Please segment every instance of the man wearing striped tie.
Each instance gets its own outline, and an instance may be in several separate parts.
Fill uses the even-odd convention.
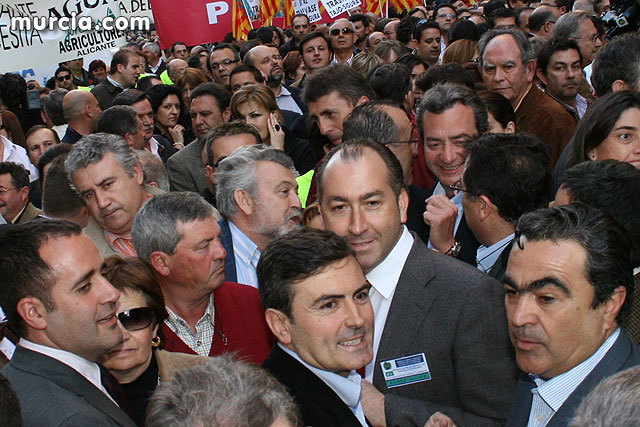
[[[91,216],[88,224],[84,231],[95,243],[103,258],[113,255],[126,256],[137,256],[130,235],[132,224],[136,214],[146,200],[161,190],[143,185],[143,173],[136,153],[121,136],[103,133],[87,135],[75,144],[65,164],[71,182],[81,197]]]

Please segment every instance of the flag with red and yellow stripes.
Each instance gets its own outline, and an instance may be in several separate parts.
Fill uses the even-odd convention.
[[[365,11],[374,13],[375,14],[379,16],[382,16],[384,11],[383,4],[387,1],[385,0],[364,0],[363,2],[363,6],[365,10]]]
[[[251,23],[245,10],[241,0],[233,0],[233,35],[236,39],[241,40],[246,40],[249,32],[252,28]]]
[[[275,15],[279,13],[282,5],[282,0],[260,0],[260,21],[262,25],[271,25],[272,19]]]
[[[407,11],[417,6],[423,6],[423,2],[420,0],[388,0],[390,1],[390,5],[388,6],[394,6],[397,12],[400,13],[404,10],[406,9]]]

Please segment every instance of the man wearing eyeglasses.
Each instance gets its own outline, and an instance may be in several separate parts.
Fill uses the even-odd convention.
[[[441,31],[442,35],[441,42],[441,55],[449,44],[449,30],[452,24],[457,21],[457,12],[455,8],[449,3],[440,3],[436,8],[434,12],[434,17],[436,21],[440,26]]]
[[[73,77],[69,68],[65,66],[61,66],[56,70],[55,74],[55,78],[59,87],[65,89],[70,90],[77,89],[73,83]]]
[[[116,380],[96,363],[99,357],[120,343],[122,336],[115,313],[115,303],[121,294],[100,274],[104,264],[96,247],[77,225],[66,221],[38,220],[8,228],[0,237],[0,275],[3,279],[3,291],[0,295],[0,302],[9,320],[9,324],[21,337],[12,359],[2,372],[10,381],[20,401],[24,426],[65,425],[97,425],[134,427],[135,423],[124,412]]]
[[[215,81],[228,88],[230,87],[230,74],[237,66],[242,64],[239,53],[235,50],[231,44],[222,43],[213,47],[208,64]]]
[[[284,77],[284,72],[282,66],[282,57],[276,47],[272,45],[259,45],[248,51],[244,58],[245,64],[253,66],[264,74],[267,85],[275,95],[278,106],[281,110],[286,110],[301,114],[306,113],[306,108],[299,97],[300,93],[299,89],[282,84]]]
[[[329,33],[334,55],[331,65],[343,64],[350,65],[355,53],[355,44],[357,37],[354,24],[347,19],[343,18],[337,20],[330,26]]]

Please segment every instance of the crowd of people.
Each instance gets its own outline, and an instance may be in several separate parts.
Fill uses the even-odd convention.
[[[472,4],[437,0],[383,18],[359,8],[329,24],[314,24],[303,14],[294,15],[290,28],[263,27],[252,30],[246,42],[232,37],[195,47],[179,41],[163,52],[156,32],[132,33],[108,63],[95,59],[85,71],[82,58],[61,64],[44,88],[13,73],[0,76],[0,367],[0,423],[4,426],[348,426],[634,426],[640,421],[640,133],[640,36],[630,21],[624,34],[601,17],[614,7],[608,0],[493,0]],[[41,108],[28,107],[27,91],[39,91]]]

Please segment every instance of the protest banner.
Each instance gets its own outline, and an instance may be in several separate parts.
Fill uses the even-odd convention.
[[[88,56],[122,46],[125,42],[125,32],[115,26],[124,18],[120,16],[119,0],[78,0],[74,2],[66,0],[43,0],[27,2],[16,0],[0,0],[0,72],[14,72],[41,66],[49,66],[60,62]]]

